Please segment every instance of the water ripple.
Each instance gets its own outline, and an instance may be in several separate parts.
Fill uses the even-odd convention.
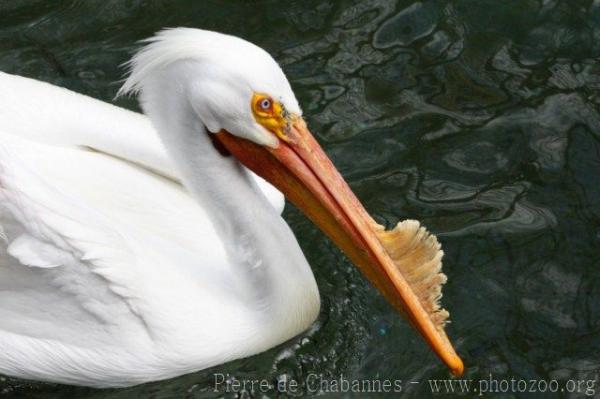
[[[0,69],[40,78],[111,102],[123,71],[117,66],[128,59],[136,41],[165,26],[194,26],[229,32],[252,40],[269,50],[284,68],[302,105],[309,125],[376,220],[391,226],[404,217],[418,219],[439,236],[445,250],[444,269],[449,278],[443,300],[453,319],[448,329],[467,365],[467,378],[486,378],[491,371],[498,378],[594,378],[600,367],[594,348],[600,347],[600,184],[600,1],[548,0],[467,1],[353,0],[286,2],[270,1],[117,1],[95,0],[58,3],[24,0],[0,3]],[[211,389],[214,372],[230,373],[233,378],[267,378],[272,384],[297,378],[306,394],[306,374],[318,372],[331,379],[342,373],[351,378],[443,379],[449,375],[422,342],[323,235],[293,208],[284,215],[294,230],[314,270],[324,300],[320,319],[310,331],[268,352],[185,377],[122,391],[100,391],[0,380],[0,393],[5,397],[218,397]],[[404,391],[404,398],[430,396],[426,384]],[[119,105],[136,109],[135,100],[119,99]],[[260,396],[258,392],[244,392],[245,397]]]

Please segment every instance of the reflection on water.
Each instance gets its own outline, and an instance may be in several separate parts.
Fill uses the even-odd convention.
[[[445,249],[444,268],[449,277],[443,301],[453,320],[448,329],[467,365],[466,378],[524,378],[591,379],[600,371],[600,183],[600,63],[600,1],[592,1],[356,1],[145,1],[93,0],[62,2],[62,6],[41,0],[0,1],[0,69],[49,81],[109,101],[113,98],[123,71],[117,66],[127,60],[137,41],[166,26],[195,26],[240,35],[268,49],[282,65],[299,97],[310,125],[365,204],[378,220],[390,225],[403,218],[421,219],[440,239]],[[427,378],[446,378],[449,374],[423,343],[329,242],[293,208],[285,213],[315,271],[324,301],[320,319],[310,331],[264,354],[177,379],[119,391],[103,391],[8,381],[0,382],[3,396],[123,398],[138,397],[212,397],[213,372],[228,373],[234,378],[306,381],[307,374],[320,373],[327,379],[338,376],[424,381],[404,388],[404,397],[419,397],[429,392]],[[135,109],[134,99],[119,99],[119,105]]]

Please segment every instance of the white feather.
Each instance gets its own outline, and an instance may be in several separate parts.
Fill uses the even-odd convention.
[[[208,124],[259,140],[261,133],[248,118],[249,97],[241,108],[240,97],[247,96],[250,85],[284,99],[290,108],[298,105],[280,68],[265,52],[242,40],[205,31],[178,29],[161,32],[133,59],[131,76],[121,92],[140,90],[152,123],[145,117],[38,81],[0,73],[0,334],[0,373],[23,378],[99,387],[125,386],[179,375],[263,351],[282,342],[309,326],[318,313],[319,299],[315,281],[291,231],[279,215],[283,207],[283,196],[266,182],[249,173],[233,159],[221,157],[210,144],[206,130]],[[195,90],[218,83],[225,91],[209,93]],[[184,96],[178,88],[185,87],[190,97]],[[243,65],[250,67],[246,72],[236,69]],[[204,120],[209,109],[213,115]]]

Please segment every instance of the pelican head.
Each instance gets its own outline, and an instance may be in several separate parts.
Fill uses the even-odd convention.
[[[289,83],[276,61],[263,49],[239,38],[215,32],[184,28],[164,30],[148,40],[148,44],[130,61],[131,73],[119,93],[137,92],[159,81],[150,82],[156,77],[156,70],[178,63],[182,67],[176,70],[183,75],[172,79],[170,83],[181,82],[182,86],[180,91],[209,132],[216,133],[222,130],[260,145],[276,147],[279,141],[277,137],[289,124],[293,115],[301,116],[302,112]],[[142,90],[142,106],[149,106],[154,102],[165,104],[152,98],[144,98],[152,90]],[[164,94],[164,90],[158,89],[159,96]],[[154,111],[144,108],[149,114]]]
[[[135,55],[130,64],[131,72],[120,93],[141,92],[142,107],[151,116],[160,113],[164,129],[183,123],[195,123],[180,117],[182,112],[192,112],[201,123],[197,135],[208,135],[220,149],[275,186],[341,248],[394,307],[406,317],[445,364],[456,374],[463,373],[463,364],[445,333],[444,326],[448,313],[440,307],[441,287],[446,278],[440,271],[442,253],[436,239],[413,221],[404,221],[393,231],[386,231],[373,221],[312,135],[302,117],[302,112],[289,83],[276,61],[263,49],[236,37],[196,29],[178,28],[163,31],[148,41],[147,45]],[[167,92],[174,98],[166,102]]]

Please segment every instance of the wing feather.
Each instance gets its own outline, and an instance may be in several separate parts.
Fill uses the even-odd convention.
[[[4,224],[7,244],[5,254],[0,254],[0,262],[40,268],[53,268],[47,274],[47,282],[74,299],[76,303],[98,321],[111,324],[115,321],[115,310],[133,314],[144,321],[133,300],[136,284],[136,259],[121,233],[112,228],[109,220],[101,214],[53,188],[8,151],[0,149],[0,224]],[[13,266],[9,273],[20,273]],[[14,258],[11,263],[7,256]],[[5,302],[1,307],[11,304]]]

